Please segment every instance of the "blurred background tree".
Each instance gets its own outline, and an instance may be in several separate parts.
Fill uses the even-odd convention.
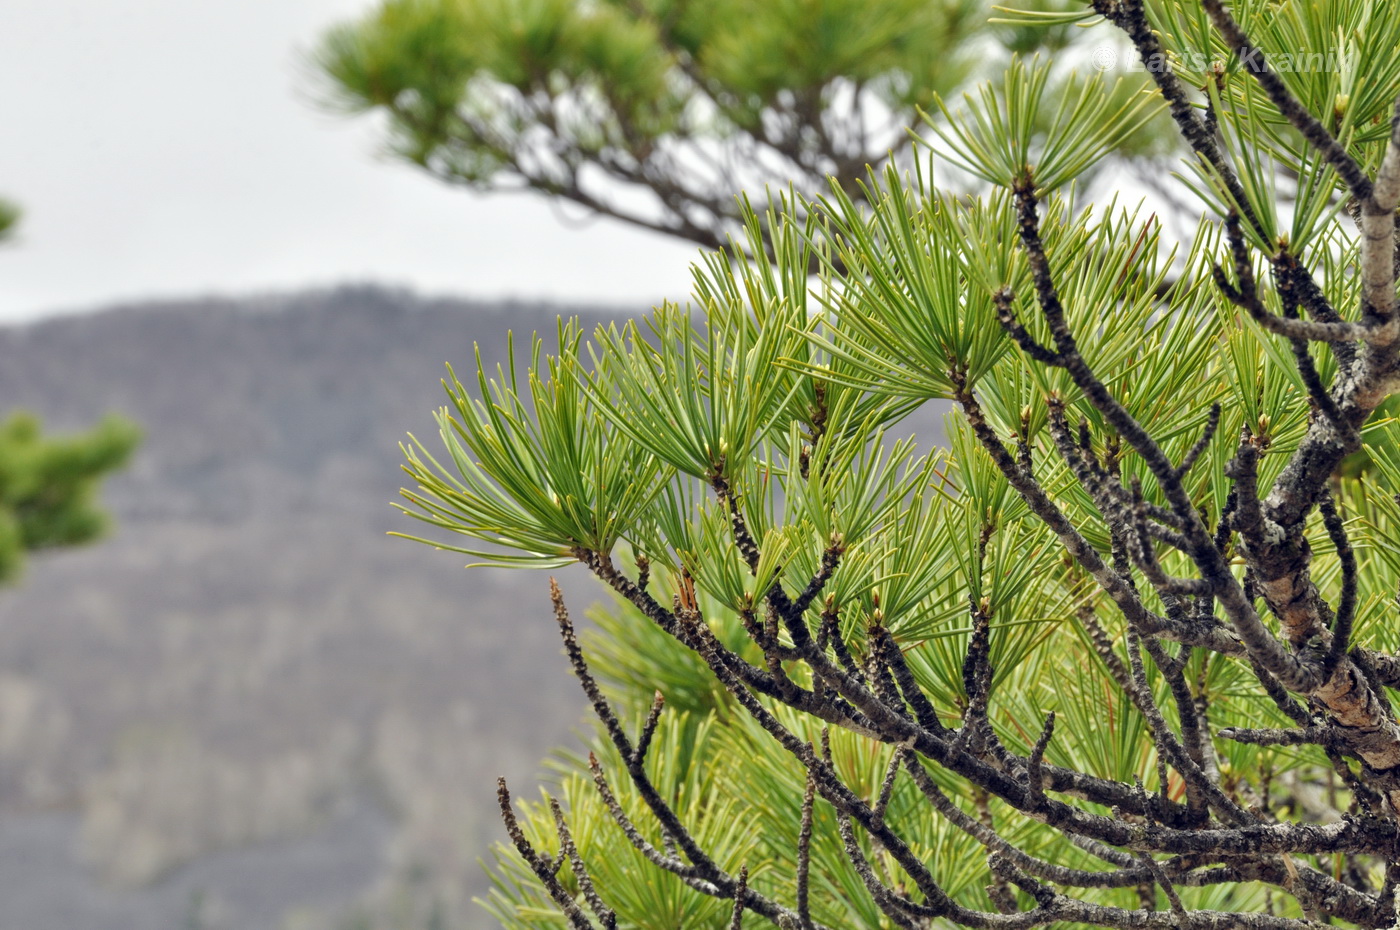
[[[19,209],[10,202],[0,199],[0,241],[6,240],[12,232],[19,218]]]
[[[44,437],[38,419],[24,412],[16,412],[0,425],[0,583],[12,581],[21,569],[26,551],[87,543],[101,536],[109,523],[96,498],[101,480],[124,465],[139,441],[139,429],[129,422],[113,415],[85,433],[61,437]]]
[[[1058,62],[1088,34],[1069,25],[1013,26],[990,22],[991,6],[981,0],[777,0],[761,4],[723,0],[384,0],[366,16],[328,30],[314,56],[326,106],[338,112],[383,114],[389,152],[447,182],[489,192],[530,191],[581,205],[593,213],[721,249],[739,229],[737,196],[775,186],[819,197],[833,180],[857,200],[866,166],[909,157],[921,111],[1004,68],[1011,53],[1054,52]],[[1138,155],[1161,146],[1168,134],[1145,131],[1128,142],[1125,151]],[[1038,6],[1051,14],[1066,4],[1058,0]]]
[[[140,439],[136,425],[117,417],[108,417],[86,433],[56,438],[43,436],[39,419],[24,412],[15,412],[0,424],[0,583],[11,582],[20,574],[27,551],[81,544],[99,537],[107,526],[106,515],[97,504],[97,490],[103,478],[123,466]],[[0,242],[12,236],[20,215],[18,207],[0,199]]]

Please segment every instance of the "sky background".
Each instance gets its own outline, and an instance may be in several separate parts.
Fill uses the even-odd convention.
[[[604,220],[585,221],[579,207],[554,206],[533,195],[484,196],[448,187],[380,155],[373,120],[336,118],[315,108],[305,57],[324,28],[372,8],[370,0],[0,0],[0,194],[25,209],[18,236],[0,250],[0,322],[22,321],[149,298],[256,294],[351,282],[407,286],[426,294],[649,306],[664,297],[685,298],[697,247]]]

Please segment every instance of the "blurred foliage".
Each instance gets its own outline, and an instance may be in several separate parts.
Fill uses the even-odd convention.
[[[741,223],[738,194],[791,185],[810,198],[824,193],[828,176],[854,197],[867,165],[908,160],[916,135],[933,136],[921,120],[983,76],[998,73],[1012,54],[1053,53],[1062,61],[1083,57],[1097,32],[1051,22],[995,23],[984,0],[598,0],[384,0],[370,13],[327,31],[313,58],[323,102],[334,111],[385,115],[389,151],[444,180],[490,191],[532,190],[580,204],[589,210],[695,241],[709,248],[724,248]],[[1170,135],[1153,129],[1105,140],[1127,155],[1163,150]],[[1081,92],[1070,75],[1042,73],[1050,99]],[[1076,129],[1090,119],[1125,130],[1112,111],[1074,111]],[[1079,8],[1066,0],[1045,0],[1036,9],[1051,15]],[[1031,107],[1028,128],[1054,115],[1053,107]],[[1124,101],[1144,83],[1138,74],[1124,84]]]
[[[98,538],[109,524],[97,501],[97,491],[103,478],[122,467],[140,440],[140,430],[128,421],[111,416],[85,433],[55,438],[43,436],[39,419],[22,411],[12,413],[0,425],[0,583],[13,582],[21,573],[27,551],[82,544]],[[0,200],[0,242],[12,232],[21,212],[13,205]]]
[[[0,424],[0,582],[13,580],[21,571],[27,551],[86,543],[100,536],[109,524],[97,501],[97,489],[107,475],[123,466],[140,439],[139,429],[124,420],[111,416],[85,433],[60,437],[45,437],[38,419],[20,411]]]
[[[0,242],[12,235],[20,217],[20,211],[18,207],[7,201],[0,199]]]

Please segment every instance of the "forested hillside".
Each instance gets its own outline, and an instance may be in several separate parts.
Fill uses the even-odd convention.
[[[353,834],[374,847],[303,878],[307,893],[283,903],[330,912],[365,895],[391,911],[439,900],[442,913],[484,921],[466,899],[481,886],[476,860],[498,829],[492,805],[496,774],[532,775],[578,719],[582,703],[561,659],[540,577],[461,569],[463,560],[384,535],[413,525],[390,506],[400,484],[398,443],[408,429],[436,442],[430,411],[444,401],[438,380],[448,359],[468,366],[476,340],[487,358],[503,357],[506,330],[553,329],[554,308],[427,301],[384,289],[343,289],[286,298],[135,306],[0,331],[0,394],[4,407],[30,407],[54,429],[78,428],[113,409],[142,423],[147,437],[130,469],[106,488],[118,532],[95,547],[36,559],[22,585],[0,595],[0,925],[73,930],[173,926],[196,901],[206,924],[254,928],[274,919],[256,881],[241,891],[214,867],[197,881],[181,876],[182,864],[228,847],[267,848],[296,871],[299,854],[276,843],[355,821],[366,804],[382,810],[392,828]],[[26,869],[4,867],[7,831],[45,830],[33,817],[53,817],[50,842],[78,844],[73,857],[106,885],[85,907],[63,892],[78,879],[51,867],[36,884]],[[178,895],[160,892],[170,880],[190,886]],[[30,836],[20,855],[35,855],[42,842]]]

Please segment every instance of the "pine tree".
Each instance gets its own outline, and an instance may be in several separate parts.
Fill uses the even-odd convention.
[[[1052,62],[1014,62],[1003,78],[946,111],[927,158],[869,173],[861,198],[835,183],[825,197],[783,196],[745,222],[747,242],[698,270],[692,304],[659,306],[645,321],[532,338],[529,359],[447,383],[451,404],[439,414],[446,457],[408,446],[407,512],[427,523],[434,544],[498,566],[585,566],[616,599],[584,648],[559,585],[550,591],[567,656],[599,720],[594,747],[542,802],[519,804],[501,782],[499,806],[512,843],[498,857],[492,909],[506,927],[983,927],[1235,928],[1392,927],[1400,917],[1400,732],[1390,695],[1400,684],[1400,425],[1380,405],[1399,391],[1400,17],[1373,1],[1094,0],[1084,12],[1049,18],[1059,25],[1100,17],[1120,31],[1153,89],[1125,102],[1101,75],[1052,86]],[[1201,207],[1195,235],[1178,244],[1148,210],[1114,200],[1082,203],[1074,184],[1157,109],[1165,109],[1188,149],[1179,182]],[[924,452],[898,432],[911,408],[951,401],[946,447]],[[989,187],[981,197],[951,196],[933,183],[948,160]],[[1359,449],[1375,464],[1357,474],[1340,466]]]
[[[0,241],[3,241],[12,234],[20,215],[19,208],[0,198]]]
[[[61,437],[43,436],[38,418],[18,411],[0,423],[0,583],[14,580],[22,569],[25,552],[83,544],[102,536],[109,523],[96,498],[101,481],[124,464],[139,440],[139,431],[130,422],[111,416],[84,433]]]
[[[738,195],[775,184],[815,198],[833,177],[855,198],[867,165],[909,158],[921,110],[1005,63],[1008,53],[1073,47],[1082,32],[1061,24],[994,24],[983,0],[573,0],[383,0],[372,12],[327,32],[313,59],[330,109],[355,113],[375,111],[387,118],[388,150],[442,181],[489,192],[531,191],[581,206],[588,211],[722,250],[743,229]],[[1159,147],[1160,136],[1146,133],[1125,142],[1126,151],[1141,153]]]
[[[139,440],[139,429],[121,418],[109,417],[85,433],[58,438],[42,436],[40,420],[26,412],[15,412],[0,423],[0,583],[12,582],[20,575],[28,551],[82,544],[101,536],[108,523],[95,498],[103,478],[123,465]],[[0,241],[12,232],[20,214],[17,208],[0,200]]]

